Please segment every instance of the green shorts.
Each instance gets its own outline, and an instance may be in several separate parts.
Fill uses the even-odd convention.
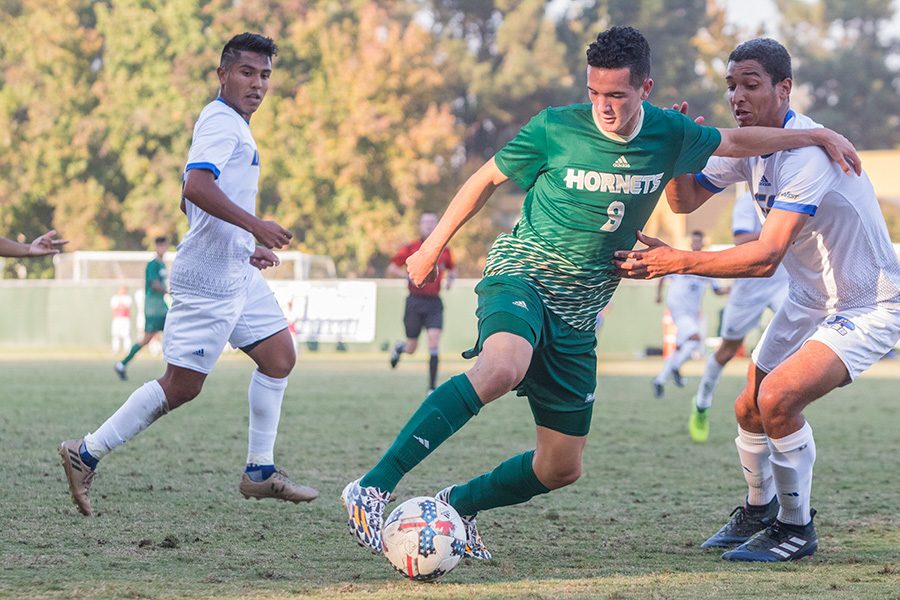
[[[145,325],[144,329],[145,333],[151,333],[163,331],[165,323],[166,315],[162,313],[162,315],[145,316]]]
[[[485,340],[495,333],[506,332],[523,337],[532,345],[534,352],[526,375],[516,389],[518,396],[527,396],[536,424],[571,436],[584,436],[589,432],[596,385],[596,335],[594,331],[576,330],[546,308],[535,289],[520,278],[504,275],[485,277],[475,288],[478,299],[476,314],[478,321],[478,338],[475,347],[462,354],[466,358],[471,358],[480,352]]]

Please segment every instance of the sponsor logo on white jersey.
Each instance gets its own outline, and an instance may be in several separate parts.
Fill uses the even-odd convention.
[[[614,162],[612,166],[618,168],[630,168],[630,165],[624,155],[622,155]]]
[[[663,173],[648,175],[629,175],[606,173],[581,169],[567,168],[564,180],[566,188],[572,189],[621,194],[648,194],[654,192],[660,187]]]

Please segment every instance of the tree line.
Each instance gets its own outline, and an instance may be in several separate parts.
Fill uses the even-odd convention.
[[[712,125],[733,126],[723,95],[724,60],[736,43],[759,33],[727,25],[723,7],[706,0],[586,0],[567,2],[536,0],[268,0],[250,3],[228,0],[7,0],[0,5],[3,32],[0,49],[0,235],[33,237],[49,225],[63,232],[73,250],[142,250],[155,235],[182,236],[188,224],[179,211],[181,176],[195,118],[218,91],[215,70],[223,43],[237,32],[257,30],[275,39],[279,47],[269,95],[251,123],[261,156],[259,211],[294,231],[297,250],[333,256],[342,275],[380,275],[394,250],[412,235],[421,210],[441,210],[464,179],[515,134],[531,116],[546,106],[585,101],[585,46],[610,24],[632,24],[647,35],[654,53],[652,101],[663,107],[684,99]],[[891,0],[776,0],[782,19],[778,36],[795,56],[795,98],[810,116],[846,134],[860,149],[895,147],[899,138],[897,40],[884,33],[893,14]],[[509,189],[485,215],[469,224],[453,245],[465,269],[474,275],[491,239],[514,218],[517,192]],[[49,262],[29,275],[47,275]]]

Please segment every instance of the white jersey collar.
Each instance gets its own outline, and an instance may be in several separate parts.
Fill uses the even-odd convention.
[[[602,128],[592,105],[591,110],[592,118],[598,130],[606,137],[614,141],[625,143],[629,142],[635,138],[641,131],[645,114],[642,101],[640,107],[640,111],[637,123],[633,132],[627,136],[622,136],[613,132],[607,132]]]

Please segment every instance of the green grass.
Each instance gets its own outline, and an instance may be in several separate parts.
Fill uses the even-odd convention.
[[[649,375],[660,363],[619,363],[603,367],[583,478],[573,486],[520,505],[480,514],[479,525],[496,559],[486,563],[466,562],[435,585],[406,582],[391,570],[387,562],[358,548],[346,531],[338,496],[344,484],[372,465],[422,397],[425,363],[408,360],[391,373],[383,356],[303,356],[294,373],[285,402],[276,452],[279,462],[296,480],[319,487],[323,496],[309,505],[246,501],[236,491],[246,447],[248,361],[233,357],[219,363],[200,398],[166,417],[103,461],[92,492],[96,518],[81,518],[70,501],[55,447],[61,439],[84,435],[112,413],[138,384],[160,374],[161,363],[142,355],[133,366],[128,384],[116,380],[109,361],[69,360],[42,363],[5,357],[0,365],[0,597],[248,597],[499,598],[900,598],[900,531],[898,469],[900,402],[897,378],[866,377],[809,408],[819,450],[813,493],[821,548],[812,560],[790,565],[731,564],[696,546],[720,525],[745,491],[736,457],[730,400],[740,387],[741,364],[728,369],[711,414],[712,432],[708,444],[692,445],[686,433],[690,390],[669,389],[665,401],[650,398]],[[433,493],[449,483],[462,481],[533,445],[533,423],[525,401],[511,396],[493,403],[400,484],[399,497]],[[446,374],[464,369],[464,362],[444,362]]]

